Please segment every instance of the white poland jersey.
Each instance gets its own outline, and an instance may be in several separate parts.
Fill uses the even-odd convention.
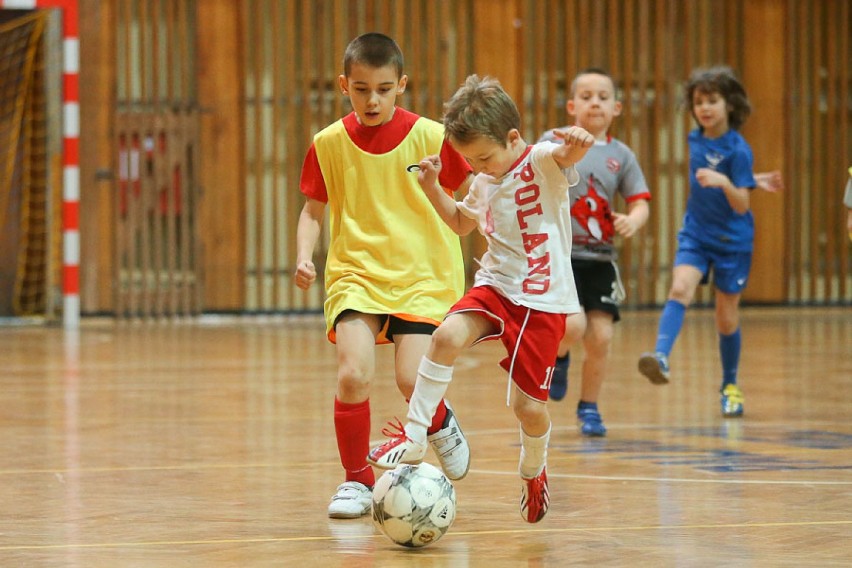
[[[475,276],[474,286],[491,285],[515,304],[550,313],[574,313],[580,311],[570,259],[572,243],[570,209],[568,190],[580,180],[575,168],[568,169],[569,180],[552,157],[554,143],[544,142],[528,146],[523,155],[507,173],[499,179],[480,173],[474,178],[468,194],[457,206],[462,214],[476,221],[487,242],[487,250],[479,262],[480,267]]]

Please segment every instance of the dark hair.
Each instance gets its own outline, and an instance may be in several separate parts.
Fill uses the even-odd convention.
[[[610,73],[603,68],[591,66],[592,67],[587,67],[579,71],[574,77],[570,86],[569,98],[573,98],[575,94],[577,82],[581,76],[594,74],[595,75],[600,75],[609,78],[613,85],[613,91],[615,95],[617,90],[614,79]]]
[[[475,74],[467,77],[466,81],[445,104],[443,121],[446,137],[465,144],[469,143],[480,137],[486,137],[506,147],[509,132],[513,129],[520,130],[521,121],[519,112],[516,105],[497,80],[491,77],[482,78]]]
[[[374,68],[379,68],[387,66],[395,66],[398,77],[403,77],[404,60],[402,52],[397,43],[389,37],[381,33],[371,32],[360,35],[349,43],[345,51],[343,61],[344,75],[348,77],[354,64],[362,64]]]
[[[686,101],[694,118],[693,99],[696,92],[706,94],[719,93],[730,107],[728,115],[728,121],[730,128],[737,130],[742,126],[750,114],[751,108],[745,89],[736,76],[733,70],[727,66],[716,66],[712,67],[696,69],[691,74],[686,84]]]

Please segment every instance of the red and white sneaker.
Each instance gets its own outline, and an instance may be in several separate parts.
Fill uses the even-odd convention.
[[[368,463],[382,469],[393,469],[400,464],[418,464],[422,462],[428,448],[427,444],[420,444],[409,439],[406,435],[402,424],[398,419],[396,423],[389,423],[396,431],[384,427],[382,434],[391,438],[386,442],[372,449],[367,458]]]
[[[549,494],[547,476],[545,467],[538,476],[529,479],[522,477],[523,484],[520,505],[520,512],[524,520],[530,523],[535,523],[543,519],[546,514],[549,507]]]

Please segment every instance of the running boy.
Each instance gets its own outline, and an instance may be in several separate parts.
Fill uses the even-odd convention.
[[[639,371],[655,384],[666,384],[670,377],[668,358],[683,324],[686,309],[692,300],[699,284],[706,283],[712,269],[715,288],[715,315],[722,367],[721,396],[721,412],[724,417],[740,417],[744,411],[744,397],[736,381],[741,348],[739,317],[739,301],[748,279],[753,251],[754,223],[750,207],[750,191],[758,186],[753,171],[752,149],[738,131],[750,113],[750,105],[745,89],[728,66],[694,70],[686,84],[686,95],[691,114],[699,126],[688,135],[690,190],[674,263],[672,285],[659,322],[655,350],[641,355],[638,363]]]
[[[370,512],[374,470],[366,463],[371,427],[369,393],[375,370],[375,345],[394,342],[396,384],[406,399],[412,395],[418,365],[429,344],[430,336],[450,307],[464,292],[463,262],[459,240],[440,220],[407,167],[428,154],[439,154],[445,166],[437,183],[448,190],[466,191],[473,176],[467,162],[444,141],[443,126],[394,105],[406,88],[407,76],[403,74],[403,56],[397,44],[385,35],[369,32],[353,40],[346,49],[338,87],[351,102],[354,111],[317,133],[304,161],[300,189],[307,198],[298,222],[295,284],[305,290],[317,279],[312,256],[321,231],[326,204],[330,212],[330,243],[325,269],[326,300],[324,307],[328,339],[336,344],[338,369],[334,414],[338,451],[346,476],[327,508],[330,518],[356,518]],[[440,399],[427,423],[428,438],[450,480],[465,477],[469,466],[469,447],[450,406]]]
[[[651,196],[644,175],[634,154],[625,144],[609,135],[609,130],[614,118],[621,114],[622,104],[616,97],[614,82],[607,72],[598,68],[589,68],[577,73],[571,85],[571,95],[566,104],[567,113],[574,118],[574,123],[594,135],[595,143],[577,166],[580,180],[570,191],[573,244],[571,254],[571,262],[582,311],[567,318],[565,334],[560,344],[550,389],[550,398],[561,401],[567,390],[571,346],[582,339],[585,353],[582,369],[581,391],[576,413],[582,434],[588,436],[605,436],[606,431],[597,403],[606,372],[615,323],[620,319],[619,306],[624,294],[616,263],[616,253],[613,242],[615,234],[631,238],[647,221]],[[616,194],[620,194],[627,204],[627,214],[615,212],[613,208]],[[541,139],[553,141],[555,137],[549,131]]]
[[[470,162],[477,174],[465,199],[458,203],[435,183],[445,166],[443,159],[433,154],[420,161],[419,183],[445,223],[461,236],[477,228],[485,237],[488,247],[480,262],[474,285],[453,308],[433,335],[429,349],[420,366],[405,425],[397,424],[399,432],[384,444],[372,450],[368,461],[381,468],[392,468],[401,463],[418,463],[424,458],[429,421],[452,379],[453,364],[463,350],[483,340],[501,339],[508,354],[500,363],[515,384],[508,394],[520,424],[521,452],[519,469],[522,480],[521,516],[532,524],[544,518],[549,505],[546,458],[551,422],[545,403],[559,339],[564,334],[565,314],[580,310],[570,264],[571,228],[567,202],[569,185],[578,183],[578,176],[573,166],[593,144],[593,137],[579,126],[557,131],[556,136],[565,143],[528,145],[521,136],[519,109],[496,80],[472,75],[445,105],[444,126],[448,140]],[[568,168],[571,181],[561,171]]]

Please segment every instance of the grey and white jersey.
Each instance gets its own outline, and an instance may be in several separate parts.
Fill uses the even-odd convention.
[[[634,154],[628,146],[613,137],[604,141],[598,141],[576,165],[580,180],[578,184],[570,188],[570,205],[573,237],[572,258],[606,261],[615,260],[616,254],[613,242],[615,234],[612,212],[616,193],[620,194],[627,203],[639,199],[650,200],[651,196],[644,175]],[[542,136],[541,140],[560,142],[549,130]]]

